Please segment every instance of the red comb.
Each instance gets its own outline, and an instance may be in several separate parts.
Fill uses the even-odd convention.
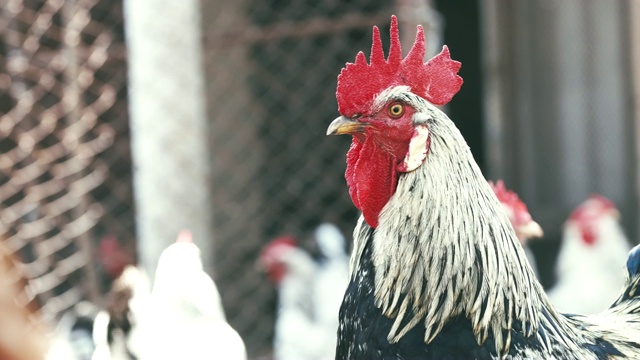
[[[613,211],[618,211],[615,205],[612,201],[601,195],[596,194],[592,194],[589,198],[572,211],[569,217],[569,221],[573,221],[579,225],[579,229],[581,233],[583,241],[588,245],[594,245],[597,237],[596,228],[596,221],[604,215]]]
[[[599,203],[602,209],[607,210],[617,210],[616,206],[612,201],[605,197],[601,195],[597,194],[590,194],[592,195],[588,198],[591,200],[595,202]]]
[[[519,199],[518,195],[514,192],[507,189],[506,188],[502,180],[498,180],[495,185],[491,180],[489,183],[500,202],[511,210],[510,219],[513,225],[517,226],[525,224],[532,220],[531,216],[526,205],[523,201]]]
[[[414,45],[403,60],[399,36],[397,18],[391,16],[389,59],[385,60],[379,30],[375,25],[373,29],[373,41],[369,65],[366,60],[365,56],[361,51],[357,54],[355,63],[347,63],[338,77],[338,84],[336,94],[339,112],[347,117],[351,117],[370,107],[374,98],[381,92],[391,86],[404,85],[409,86],[412,92],[426,99],[436,105],[443,105],[449,102],[459,90],[463,81],[457,73],[461,66],[459,62],[451,60],[448,48],[444,46],[442,52],[424,64],[426,47],[423,27],[419,25]]]
[[[261,258],[268,258],[274,256],[274,252],[278,252],[280,248],[281,249],[288,247],[297,247],[297,243],[296,239],[292,236],[288,235],[282,235],[270,241],[263,249],[261,253]]]
[[[284,245],[285,246],[297,246],[297,242],[295,238],[293,236],[287,235],[282,235],[272,240],[266,247],[267,248],[271,248]]]
[[[287,273],[287,266],[283,264],[283,255],[286,254],[284,251],[298,246],[296,240],[293,236],[288,235],[284,235],[270,241],[262,250],[259,259],[259,263],[268,273],[270,279],[275,283],[279,283]]]
[[[181,230],[176,240],[176,243],[192,243],[193,241],[193,236],[191,231],[189,230]]]
[[[570,220],[581,221],[593,221],[593,218],[596,218],[612,210],[617,210],[616,206],[612,201],[605,197],[601,195],[597,194],[591,194],[588,199],[573,210],[569,217]]]

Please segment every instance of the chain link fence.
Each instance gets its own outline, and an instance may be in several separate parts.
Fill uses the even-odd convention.
[[[280,1],[254,2],[201,2],[200,7],[205,108],[210,168],[213,239],[200,239],[212,243],[212,268],[230,323],[242,334],[251,357],[269,357],[272,339],[276,291],[255,265],[259,251],[268,240],[285,232],[306,239],[318,223],[330,221],[349,234],[358,214],[349,201],[343,176],[345,155],[349,141],[347,137],[325,138],[326,125],[337,115],[334,91],[336,77],[344,63],[354,58],[356,50],[369,51],[371,25],[380,24],[385,32],[393,8],[378,1],[362,0],[352,2],[326,1],[315,4]],[[0,186],[0,236],[7,247],[17,255],[30,282],[30,298],[51,319],[84,298],[101,304],[108,280],[98,262],[98,244],[104,237],[114,237],[135,257],[136,229],[128,96],[128,54],[122,1],[100,0],[2,0],[0,11]],[[162,74],[158,74],[157,108],[179,120],[186,115],[166,105],[163,99],[180,98],[184,83],[162,84]],[[190,146],[191,139],[182,137],[179,125],[174,136],[166,140],[166,148]],[[188,176],[179,169],[172,174],[176,188],[189,183]],[[168,32],[167,42],[181,41],[179,28]],[[176,206],[175,212],[187,211],[189,199]],[[176,160],[187,167],[195,159],[187,157]],[[183,54],[175,53],[177,64]]]
[[[373,0],[305,2],[267,0],[158,2],[148,12],[149,28],[130,25],[144,9],[118,0],[0,0],[0,240],[18,258],[29,281],[28,299],[51,320],[83,298],[101,305],[110,280],[99,262],[98,245],[103,238],[115,238],[133,259],[139,250],[142,263],[174,238],[180,228],[192,226],[210,271],[219,287],[229,322],[243,336],[251,358],[270,357],[277,292],[255,265],[263,244],[280,234],[291,234],[305,241],[320,222],[333,222],[349,235],[358,215],[349,198],[343,176],[349,137],[325,137],[326,126],[337,114],[335,97],[336,77],[345,62],[354,60],[357,49],[369,54],[371,26],[377,24],[386,35],[391,13],[398,13],[405,50],[411,43],[416,23],[426,25],[431,53],[438,51],[447,19],[430,10],[429,1],[405,0],[386,2]],[[632,169],[629,111],[623,67],[608,66],[627,60],[616,37],[625,38],[620,19],[625,6],[608,7],[593,0],[585,7],[575,2],[540,1],[506,6],[502,0],[484,1],[486,33],[496,35],[485,39],[489,84],[500,83],[500,92],[488,87],[488,149],[493,176],[504,177],[528,202],[534,216],[539,213],[545,229],[559,229],[560,218],[586,189],[593,188],[608,194],[632,215],[638,210],[635,201],[624,202],[633,188],[633,176],[617,177],[620,168]],[[138,31],[166,46],[160,51],[147,43],[136,43],[128,31]],[[574,155],[589,144],[604,151],[588,158]],[[155,55],[156,63],[131,63],[134,54]],[[145,83],[136,83],[132,69],[148,72]],[[193,20],[199,36],[185,33],[185,22]],[[136,113],[141,95],[152,112]],[[562,176],[548,178],[546,167],[553,165]],[[465,90],[479,85],[470,76]],[[458,24],[457,31],[477,31]],[[597,58],[580,54],[606,54]],[[582,91],[570,87],[582,83]],[[599,51],[605,45],[613,51]]]
[[[117,236],[123,244],[133,243],[134,229],[126,97],[126,74],[122,9],[117,2],[85,0],[81,1],[22,1],[4,0],[0,9],[0,182],[0,233],[5,245],[21,259],[25,275],[31,280],[29,288],[32,299],[41,305],[44,315],[50,318],[85,298],[100,303],[102,274],[94,264],[96,239],[106,235]]]
[[[367,51],[370,46],[370,30],[372,24],[388,24],[391,9],[375,1],[362,0],[350,3],[334,1],[320,2],[316,5],[283,1],[253,2],[239,9],[236,5],[212,5],[205,13],[218,15],[204,24],[206,57],[208,113],[212,120],[213,187],[216,245],[214,252],[217,278],[231,323],[242,333],[252,354],[268,354],[271,341],[276,300],[275,288],[253,267],[261,247],[270,239],[285,232],[304,240],[320,222],[329,221],[339,225],[345,233],[350,233],[357,216],[347,194],[344,177],[345,155],[350,139],[324,136],[328,123],[337,115],[335,99],[336,77],[345,62],[354,58],[356,48]]]

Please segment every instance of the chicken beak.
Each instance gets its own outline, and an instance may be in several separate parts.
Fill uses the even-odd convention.
[[[521,238],[538,238],[543,237],[544,233],[540,225],[536,222],[532,220],[524,226],[520,226],[517,230],[518,234]]]
[[[612,217],[616,220],[619,221],[621,220],[621,216],[620,212],[616,209],[612,209],[611,212]]]
[[[361,122],[349,119],[343,116],[340,116],[331,122],[327,130],[327,135],[338,135],[347,134],[362,133],[368,124]]]

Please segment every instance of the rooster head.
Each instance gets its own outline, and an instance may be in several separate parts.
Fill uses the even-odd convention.
[[[278,285],[287,273],[287,266],[284,260],[291,249],[292,249],[297,247],[297,242],[293,236],[284,235],[273,240],[268,244],[265,247],[262,251],[258,262],[261,268],[265,269],[271,281]]]
[[[336,94],[340,116],[329,125],[326,135],[352,134],[353,138],[347,157],[346,179],[352,201],[357,208],[361,210],[366,221],[373,228],[377,227],[379,214],[395,191],[399,174],[417,169],[426,160],[430,143],[430,122],[433,106],[447,104],[462,86],[462,78],[456,75],[461,66],[459,62],[451,60],[448,48],[444,47],[441,53],[424,63],[426,45],[423,28],[419,25],[414,45],[403,60],[396,16],[391,17],[390,43],[389,58],[385,59],[378,27],[373,27],[373,41],[369,64],[362,52],[358,53],[355,63],[348,63],[339,74]]]
[[[597,225],[600,220],[605,219],[610,219],[615,221],[619,221],[620,215],[614,203],[605,197],[597,194],[593,194],[585,201],[572,211],[567,221],[567,226],[576,226],[580,233],[583,243],[588,246],[594,246],[598,237],[598,229]]]
[[[511,223],[521,243],[525,244],[528,239],[533,238],[542,237],[544,233],[539,224],[533,220],[527,208],[526,204],[520,199],[516,193],[507,189],[506,188],[502,180],[498,180],[495,184],[490,180],[489,183],[497,197],[502,204],[509,217]]]

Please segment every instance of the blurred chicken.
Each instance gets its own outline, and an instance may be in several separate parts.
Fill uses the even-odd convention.
[[[135,355],[143,345],[136,342],[132,335],[140,322],[140,317],[149,301],[150,291],[149,279],[143,270],[133,265],[128,265],[123,270],[120,276],[114,281],[111,289],[107,296],[105,309],[98,316],[95,321],[93,339],[96,345],[96,350],[92,360],[119,360],[136,359]]]
[[[133,251],[129,251],[124,247],[120,243],[116,237],[112,235],[107,235],[101,239],[98,252],[98,259],[110,281],[113,281],[119,277],[127,266],[135,264],[135,260],[133,255]]]
[[[294,237],[284,236],[272,240],[262,251],[259,262],[266,271],[271,281],[278,286],[278,303],[277,307],[274,340],[274,360],[316,359],[318,353],[330,346],[330,342],[324,340],[320,329],[314,322],[313,295],[313,281],[316,269],[316,265],[310,255],[298,247]]]
[[[192,241],[192,233],[185,230],[180,233],[176,242],[163,251],[160,257],[155,275],[155,279],[148,307],[140,321],[139,332],[133,338],[143,344],[138,351],[140,360],[150,359],[247,359],[244,343],[238,334],[226,321],[219,293],[214,282],[204,271],[199,248]]]
[[[97,318],[100,312],[100,308],[88,301],[81,301],[63,313],[56,325],[54,333],[54,341],[48,355],[47,360],[91,360],[96,349],[96,345],[93,339],[93,333]]]
[[[342,233],[335,225],[329,223],[325,223],[318,226],[314,233],[314,239],[318,246],[322,255],[317,265],[314,283],[315,315],[317,322],[326,328],[329,333],[336,333],[339,322],[339,310],[348,284],[349,274],[349,256],[346,251],[345,239]],[[332,347],[335,348],[335,342]]]
[[[536,260],[527,242],[533,238],[539,238],[543,236],[544,232],[538,223],[533,220],[525,204],[521,201],[516,193],[507,189],[502,180],[498,180],[495,184],[490,180],[489,183],[498,199],[502,204],[509,217],[509,219],[524,250],[528,261],[536,275],[538,275]]]
[[[105,308],[96,317],[93,332],[93,340],[96,346],[92,360],[120,360],[135,359],[132,348],[136,345],[131,343],[131,336],[133,329],[139,321],[139,316],[141,309],[148,300],[150,291],[150,282],[143,270],[135,266],[133,250],[122,246],[116,237],[112,235],[106,235],[100,242],[99,246],[98,259],[103,268],[105,285],[110,287],[106,295]]]
[[[592,195],[572,212],[564,226],[562,243],[557,262],[557,283],[548,293],[549,297],[554,305],[561,311],[573,313],[592,314],[607,309],[613,302],[626,282],[622,264],[626,261],[628,253],[631,247],[625,236],[619,221],[619,212],[611,201],[601,195]]]
[[[345,251],[344,237],[333,224],[321,224],[315,232],[314,239],[323,257],[318,262],[314,261],[309,254],[297,246],[295,239],[290,236],[282,236],[271,241],[263,250],[259,261],[267,271],[270,278],[278,287],[278,303],[274,345],[274,359],[281,360],[306,359],[310,360],[335,358],[336,335],[338,326],[338,315],[340,306],[348,281],[348,257]]]

